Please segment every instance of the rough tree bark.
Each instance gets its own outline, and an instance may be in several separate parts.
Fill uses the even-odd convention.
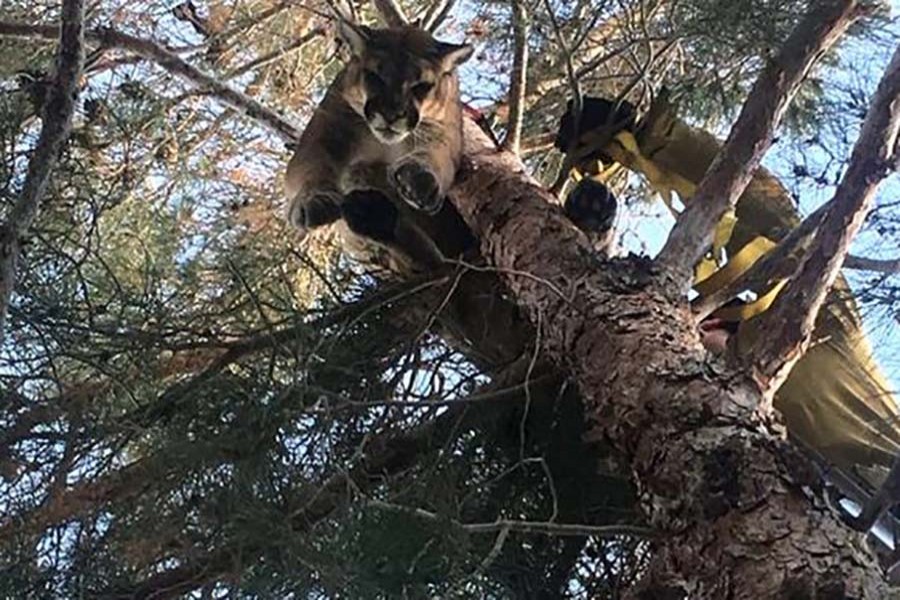
[[[582,392],[591,426],[591,439],[607,441],[627,458],[640,492],[640,505],[652,526],[664,532],[647,578],[631,597],[649,599],[687,597],[699,599],[817,598],[821,597],[886,598],[887,591],[873,557],[861,547],[861,539],[803,491],[805,486],[815,487],[816,481],[797,452],[782,437],[754,383],[743,373],[717,369],[706,363],[685,300],[664,284],[649,262],[634,258],[602,262],[593,256],[584,237],[551,205],[552,198],[530,178],[513,154],[495,150],[475,126],[467,123],[468,159],[451,199],[480,240],[482,252],[538,326],[542,350],[572,373]]]

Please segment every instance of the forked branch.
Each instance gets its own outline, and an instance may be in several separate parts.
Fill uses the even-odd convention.
[[[777,127],[799,85],[816,62],[841,36],[857,18],[872,10],[856,0],[832,0],[813,4],[813,8],[799,23],[784,44],[779,53],[763,71],[754,85],[724,145],[699,185],[694,196],[674,227],[657,260],[659,265],[668,273],[681,292],[687,293],[690,288],[694,266],[711,245],[715,227],[727,212],[734,207],[771,144]]]
[[[881,182],[895,167],[897,142],[900,135],[900,47],[895,52],[876,91],[852,154],[849,165],[827,209],[827,214],[816,235],[809,253],[798,274],[776,301],[772,308],[763,315],[762,330],[781,331],[780,336],[761,336],[750,354],[755,377],[766,392],[774,393],[808,345],[818,313],[842,266],[850,245],[872,207],[876,190]]]

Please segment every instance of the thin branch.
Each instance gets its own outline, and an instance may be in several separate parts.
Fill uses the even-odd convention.
[[[240,19],[227,29],[216,34],[215,37],[223,40],[227,40],[232,38],[241,39],[240,34],[245,33],[250,29],[264,23],[269,20],[290,8],[294,3],[290,0],[282,0],[273,4],[268,8],[259,12]],[[228,45],[231,46],[236,42],[233,42]]]
[[[435,32],[444,22],[456,3],[455,0],[434,0],[421,19],[420,26],[430,32]]]
[[[354,23],[358,22],[353,3],[348,0],[329,0],[326,4],[327,8],[329,8],[333,17],[339,20],[346,21],[350,23]]]
[[[549,190],[556,195],[561,191],[568,177],[572,164],[568,156],[570,152],[574,150],[578,142],[578,132],[580,128],[583,100],[580,83],[575,68],[572,54],[565,40],[560,26],[549,0],[544,0],[544,5],[549,16],[556,40],[564,56],[567,79],[572,95],[572,105],[571,114],[574,134],[569,147],[565,149],[567,154],[556,180]]]
[[[604,525],[598,526],[583,524],[572,524],[528,521],[500,520],[492,523],[481,523],[463,524],[462,528],[469,533],[491,533],[506,529],[513,532],[554,536],[578,536],[601,537],[605,538],[623,535],[637,536],[647,538],[652,537],[656,534],[651,528],[633,525]]]
[[[325,28],[317,27],[296,39],[288,45],[252,60],[228,73],[223,79],[230,80],[240,76],[247,72],[263,66],[281,58],[286,54],[302,48],[315,39],[325,34]]]
[[[520,151],[522,156],[526,156],[546,151],[554,147],[554,143],[556,135],[555,131],[551,132],[538,134],[525,139],[520,142]]]
[[[771,144],[777,127],[799,85],[819,58],[834,44],[855,20],[870,10],[855,0],[833,0],[814,4],[814,8],[801,20],[784,44],[776,58],[765,68],[754,85],[728,138],[698,187],[687,208],[677,222],[657,260],[681,292],[687,293],[692,282],[693,267],[710,246],[716,226],[727,212],[733,208]]]
[[[888,274],[896,274],[900,273],[900,258],[894,259],[874,259],[852,255],[848,255],[845,260],[843,266],[850,269],[867,271]]]
[[[510,532],[509,527],[504,527],[499,530],[491,549],[479,565],[478,571],[483,573],[485,571],[490,567],[501,553],[506,540]]]
[[[188,0],[175,6],[171,11],[172,16],[180,21],[189,23],[196,33],[205,39],[211,37],[210,29],[207,20],[200,17],[194,4]]]
[[[524,0],[511,0],[512,8],[514,39],[514,53],[509,92],[509,112],[506,135],[503,142],[502,147],[518,155],[520,151],[521,133],[522,129],[525,99],[525,93],[527,81],[529,17],[527,8]]]
[[[372,3],[383,20],[390,27],[400,27],[408,24],[408,20],[403,10],[395,0],[372,0]]]
[[[211,75],[186,62],[170,50],[153,41],[126,34],[110,28],[100,28],[84,31],[84,37],[104,46],[121,48],[153,61],[166,71],[183,79],[199,87],[231,107],[246,117],[272,130],[288,142],[296,142],[300,136],[300,131],[282,116],[241,92],[221,82]],[[51,38],[55,36],[56,27],[48,26],[0,22],[0,37],[41,38]]]
[[[3,343],[6,317],[15,282],[23,239],[31,228],[48,186],[51,173],[57,163],[62,148],[70,134],[76,99],[84,61],[83,0],[63,0],[61,27],[52,29],[51,37],[60,39],[57,53],[55,80],[42,114],[42,128],[29,163],[23,187],[5,222],[0,229],[0,343]]]
[[[877,186],[894,170],[894,155],[900,132],[900,46],[894,54],[876,91],[852,154],[849,165],[829,205],[828,213],[820,227],[809,254],[798,275],[778,298],[772,308],[762,315],[761,330],[782,331],[780,336],[761,336],[749,355],[756,378],[765,391],[774,393],[789,373],[793,365],[803,354],[809,343],[818,313],[839,272],[850,245],[872,207]]]
[[[623,535],[630,535],[648,538],[653,537],[657,534],[653,529],[643,526],[627,524],[599,525],[572,523],[560,523],[549,521],[532,521],[499,519],[493,522],[473,523],[462,523],[452,519],[448,522],[470,534],[498,533],[504,530],[517,533],[536,534],[560,537],[576,536],[597,537],[605,538]],[[378,500],[370,500],[367,504],[387,511],[396,512],[433,522],[445,522],[449,520],[438,514],[419,508],[405,506]]]

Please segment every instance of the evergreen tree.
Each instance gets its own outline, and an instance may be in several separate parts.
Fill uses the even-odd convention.
[[[498,152],[483,130],[467,124],[467,158],[480,168],[463,173],[450,199],[481,251],[433,272],[396,272],[378,252],[350,253],[333,227],[301,241],[282,218],[281,179],[292,145],[343,62],[327,4],[312,0],[104,1],[12,2],[0,7],[0,222],[9,232],[55,106],[67,62],[58,25],[83,12],[82,73],[73,79],[74,115],[31,223],[17,232],[15,277],[0,280],[11,291],[0,351],[0,598],[760,598],[890,597],[875,557],[823,501],[822,479],[767,411],[785,346],[760,343],[748,359],[713,359],[703,350],[677,275],[659,285],[660,264],[639,256],[600,261],[545,192],[569,163],[552,143],[575,82],[584,95],[627,101],[643,114],[666,96],[681,123],[725,138],[752,89],[817,2],[693,0],[427,0],[355,2],[356,18],[373,25],[400,15],[425,18],[446,39],[474,41],[478,54],[462,71],[463,98],[501,140],[516,137],[519,152]],[[779,201],[791,210],[784,236],[840,183],[876,87],[900,33],[887,13],[867,10],[803,81],[788,108],[768,165],[786,187]],[[876,333],[897,317],[897,208],[889,186],[872,211],[844,272],[824,311],[850,303]],[[668,217],[639,217],[655,210],[658,186],[639,169],[620,169],[606,179],[623,206],[616,242],[637,249]],[[873,494],[880,483],[850,459],[841,468]],[[512,64],[522,65],[524,86],[510,86]],[[778,368],[771,374],[750,359],[762,355]],[[878,348],[888,372],[892,352]]]

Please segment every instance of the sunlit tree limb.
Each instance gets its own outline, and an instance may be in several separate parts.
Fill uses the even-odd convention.
[[[774,393],[808,346],[819,311],[843,264],[851,243],[872,207],[876,190],[885,177],[893,171],[894,154],[900,132],[900,47],[895,52],[875,93],[846,171],[832,199],[807,256],[798,273],[770,310],[763,314],[762,329],[778,326],[779,336],[760,336],[749,357],[755,376],[767,392]]]
[[[859,17],[871,11],[871,7],[854,0],[831,0],[816,4],[798,24],[779,52],[757,79],[722,149],[699,185],[688,207],[678,220],[657,260],[658,264],[672,276],[673,284],[686,294],[691,285],[694,266],[710,246],[716,226],[727,212],[732,209],[748,184],[773,140],[775,131],[800,84],[818,60]]]

